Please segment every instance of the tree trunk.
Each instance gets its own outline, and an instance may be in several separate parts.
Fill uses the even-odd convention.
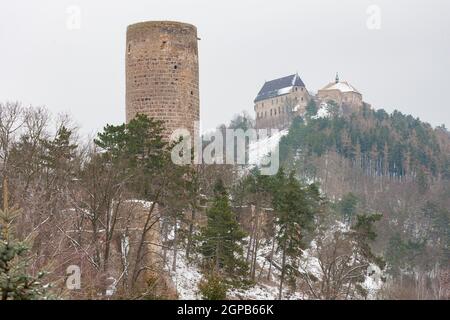
[[[178,250],[178,234],[177,221],[175,218],[174,233],[174,240],[173,238],[174,244],[174,252],[173,259],[172,270],[175,271],[176,271],[177,254]]]
[[[271,281],[271,275],[273,263],[272,264],[274,254],[275,244],[275,234],[273,237],[272,243],[273,241],[270,256],[270,261],[268,273],[267,278],[268,281]]]
[[[252,226],[248,248],[247,250],[246,261],[248,263],[250,259],[251,251],[253,245],[255,229],[255,224],[254,220],[253,209],[252,211],[251,220]]]
[[[285,248],[283,249],[282,264],[281,268],[282,267],[280,279],[279,292],[279,294],[278,299],[281,300],[282,298],[282,292],[284,279],[285,273],[286,254],[286,250]]]
[[[251,278],[253,281],[255,280],[256,266],[257,252],[259,244],[259,235],[260,231],[259,216],[259,211],[256,211],[255,222],[255,230],[253,250],[252,254],[252,258],[251,267],[252,265],[251,272]]]
[[[194,223],[196,216],[196,210],[194,209],[192,209],[190,225],[189,226],[188,238],[186,250],[186,259],[189,261],[190,256],[193,244],[193,237]]]

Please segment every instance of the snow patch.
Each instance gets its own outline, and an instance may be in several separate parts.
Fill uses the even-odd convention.
[[[325,118],[326,118],[330,117],[330,113],[329,111],[328,104],[324,102],[320,104],[320,108],[318,110],[316,115],[310,118],[314,119]]]
[[[286,87],[278,90],[277,92],[277,96],[283,95],[287,94],[291,92],[293,87],[292,86],[290,87]]]
[[[189,263],[186,258],[183,251],[177,254],[176,270],[172,271],[170,267],[166,266],[165,268],[169,273],[175,286],[180,300],[197,300],[201,299],[201,298],[198,292],[198,284],[202,278],[202,274],[200,273],[199,269],[194,262]],[[172,255],[168,261],[172,261],[173,257],[173,253]]]
[[[150,209],[153,203],[154,202],[148,201],[135,199],[131,199],[124,202],[129,203],[141,204],[143,208],[148,209]]]
[[[263,161],[264,157],[268,155],[271,152],[275,151],[279,145],[280,139],[284,136],[288,134],[288,129],[279,131],[266,138],[257,140],[249,144],[249,165],[260,165]]]

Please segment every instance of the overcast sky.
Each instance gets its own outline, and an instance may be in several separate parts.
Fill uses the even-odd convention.
[[[384,108],[388,111],[398,109],[435,125],[445,124],[450,128],[450,1],[446,0],[281,0],[273,1],[251,0],[134,0],[120,1],[92,0],[18,0],[10,1],[2,0],[0,6],[0,101],[17,100],[27,105],[45,106],[54,113],[69,113],[82,129],[82,133],[92,133],[102,128],[106,123],[123,123],[125,118],[125,38],[127,25],[145,20],[174,20],[196,24],[201,40],[199,44],[201,116],[203,130],[229,120],[233,114],[243,110],[253,113],[253,100],[264,81],[298,72],[309,90],[315,92],[333,79],[336,71],[360,91],[366,101],[376,108]],[[77,8],[81,11],[78,25]],[[376,4],[375,11],[367,8]],[[378,7],[381,20],[377,19]]]

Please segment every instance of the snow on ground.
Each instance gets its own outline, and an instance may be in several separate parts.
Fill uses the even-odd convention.
[[[231,290],[226,294],[231,298],[249,300],[274,300],[278,299],[278,291],[279,291],[277,282],[272,285],[268,285],[263,283],[259,283],[254,286],[248,289],[235,289]],[[283,300],[300,300],[304,298],[299,292],[292,293],[288,291],[285,287],[283,290]]]
[[[320,108],[318,110],[316,115],[311,118],[313,119],[326,118],[330,116],[328,105],[328,104],[324,102],[320,104]]]
[[[364,288],[368,291],[368,297],[369,299],[373,299],[375,298],[378,291],[382,288],[384,283],[382,279],[382,277],[383,273],[379,267],[373,264],[369,266],[368,271],[368,275],[367,275],[363,284]]]
[[[312,254],[313,248],[304,250],[299,264],[299,269],[301,272],[305,272],[319,278],[322,276],[322,270],[320,266],[319,259]]]
[[[278,298],[278,284],[279,270],[273,266],[272,269],[273,281],[267,281],[266,279],[269,263],[265,258],[271,253],[272,243],[269,241],[262,245],[258,251],[257,258],[257,262],[260,267],[264,267],[264,271],[261,275],[258,267],[257,273],[258,283],[255,285],[245,289],[232,289],[228,291],[227,296],[232,299],[267,300],[273,300]],[[170,270],[173,255],[169,254],[168,264],[165,269],[169,273],[176,288],[180,300],[196,300],[201,298],[198,292],[198,285],[203,276],[195,259],[190,263],[185,259],[184,250],[180,250],[177,256],[177,266],[176,271]],[[286,285],[283,291],[283,299],[290,300],[297,300],[305,298],[304,294],[300,292],[291,293],[287,285]],[[280,253],[274,253],[274,260],[277,261],[280,259]]]
[[[190,263],[185,259],[184,251],[180,251],[177,256],[176,271],[168,270],[171,266],[171,263],[169,263],[170,266],[166,266],[166,271],[168,271],[176,288],[178,295],[180,300],[196,300],[200,299],[198,292],[198,284],[202,278],[202,274],[200,273],[199,269],[194,262]],[[173,255],[169,257],[169,262],[173,260]]]
[[[267,281],[267,274],[270,263],[266,257],[269,257],[272,249],[272,244],[271,240],[266,240],[261,243],[257,254],[257,261],[258,267],[256,273],[257,284],[253,286],[243,289],[232,289],[228,291],[227,295],[229,299],[268,300],[278,299],[278,289],[280,272],[276,265],[281,261],[281,252],[274,251],[272,271],[272,281]],[[198,285],[203,276],[198,265],[198,258],[189,263],[184,256],[185,251],[180,248],[180,250],[177,255],[176,271],[171,270],[173,256],[173,252],[169,253],[168,265],[164,268],[170,275],[176,288],[180,300],[194,300],[201,299],[198,289]],[[315,241],[312,241],[309,249],[304,250],[300,262],[299,271],[309,273],[320,279],[322,273],[318,259],[314,255],[316,248]],[[375,298],[377,292],[383,285],[381,270],[376,265],[371,265],[367,276],[363,285],[368,291],[368,298],[371,299]],[[308,299],[308,292],[290,292],[287,283],[283,291],[283,300],[290,300]],[[339,230],[344,232],[349,229],[347,225],[338,222],[331,228],[330,232]]]
[[[249,165],[260,165],[262,162],[265,156],[272,152],[276,150],[279,145],[280,139],[288,133],[288,129],[280,131],[275,133],[270,136],[263,139],[259,139],[250,143],[249,148]]]
[[[153,203],[153,202],[142,200],[135,199],[131,199],[124,202],[129,203],[141,204],[144,209],[150,209]]]

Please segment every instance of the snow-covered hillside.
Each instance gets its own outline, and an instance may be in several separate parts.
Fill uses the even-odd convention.
[[[227,294],[228,299],[241,300],[273,300],[278,298],[278,290],[280,271],[278,270],[281,260],[281,253],[276,251],[273,258],[273,265],[271,269],[271,276],[268,280],[268,272],[270,264],[268,258],[272,249],[272,243],[270,239],[263,242],[258,250],[257,259],[256,284],[244,289],[235,289],[229,290]],[[176,288],[180,300],[192,300],[201,299],[198,290],[198,285],[203,277],[198,263],[199,259],[193,259],[189,263],[184,254],[184,250],[180,250],[177,255],[176,271],[169,270],[169,266],[166,269],[169,273]],[[315,251],[316,247],[314,240],[309,249],[304,250],[299,265],[299,272],[306,272],[318,278],[321,278],[322,270]],[[371,266],[362,287],[368,291],[368,298],[375,298],[377,291],[382,287],[381,272],[376,266]],[[288,300],[313,299],[308,294],[307,290],[297,289],[294,293],[286,285],[283,291],[283,299]],[[345,224],[337,224],[335,230],[338,229],[342,231],[346,230]],[[169,257],[169,261],[173,260],[173,255]]]
[[[271,152],[275,151],[277,147],[278,148],[280,140],[282,137],[288,134],[288,130],[283,130],[277,132],[266,138],[251,142],[249,146],[249,165],[260,165],[265,157]]]

